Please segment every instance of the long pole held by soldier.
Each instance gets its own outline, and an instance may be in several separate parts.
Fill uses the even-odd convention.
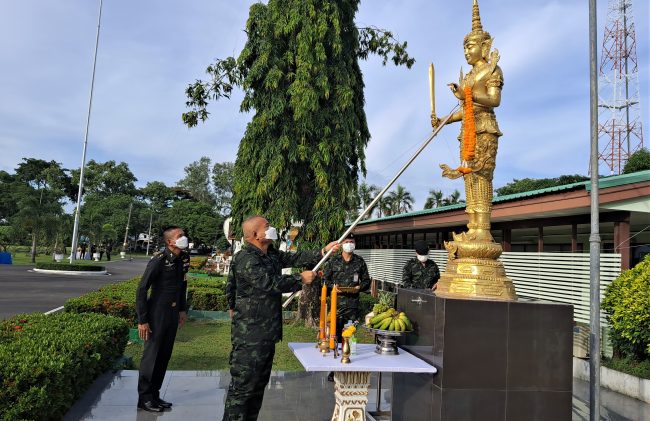
[[[383,196],[386,192],[410,165],[438,134],[442,128],[448,121],[459,106],[457,104],[447,116],[446,116],[425,141],[382,190],[377,195],[367,207],[348,228],[336,242],[340,244],[354,229],[363,218],[376,204]],[[435,111],[435,103],[433,98],[434,92],[433,88],[434,82],[433,66],[432,63],[429,70],[430,82],[432,116]],[[317,271],[328,259],[332,253],[330,249],[312,270]],[[283,304],[285,309],[300,292],[298,291],[291,294]]]

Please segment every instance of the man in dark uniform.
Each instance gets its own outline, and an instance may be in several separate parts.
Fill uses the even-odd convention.
[[[173,404],[160,399],[159,393],[171,355],[178,327],[183,325],[187,318],[186,309],[186,294],[187,284],[185,274],[189,268],[189,255],[184,251],[188,245],[188,240],[181,228],[174,226],[164,229],[163,236],[166,246],[165,250],[154,255],[148,264],[139,284],[136,294],[136,305],[139,336],[145,341],[143,354],[140,365],[138,387],[138,408],[152,412],[161,412]],[[150,288],[152,293],[147,297]]]
[[[439,269],[436,263],[428,257],[429,248],[426,242],[418,240],[415,244],[416,257],[407,261],[403,269],[402,280],[399,288],[422,289],[434,289],[440,277]]]
[[[367,291],[370,287],[371,282],[366,263],[362,257],[354,254],[355,246],[354,234],[349,234],[347,238],[343,241],[341,246],[343,251],[340,255],[332,257],[326,265],[324,272],[323,279],[329,290],[336,285],[338,287],[351,287],[355,289],[351,292],[342,292],[337,289],[336,328],[336,333],[337,339],[340,343],[343,327],[348,320],[357,321],[363,316],[360,313],[360,292]],[[328,375],[328,381],[333,381],[333,372]]]
[[[255,216],[245,220],[242,226],[246,246],[233,257],[226,287],[226,294],[232,318],[230,366],[231,379],[225,403],[224,421],[243,421],[256,420],[261,407],[265,388],[269,381],[276,343],[282,339],[282,293],[298,291],[302,288],[302,284],[309,284],[315,279],[315,273],[310,270],[294,275],[281,275],[281,269],[289,267],[315,266],[323,254],[331,248],[338,249],[338,244],[334,242],[328,244],[324,250],[288,253],[277,250],[272,245],[277,238],[277,232],[262,216]]]

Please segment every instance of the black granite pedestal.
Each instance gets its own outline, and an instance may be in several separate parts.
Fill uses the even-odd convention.
[[[460,421],[467,420],[496,421],[570,421],[572,416],[572,340],[573,308],[569,305],[545,302],[507,302],[441,298],[426,290],[399,290],[396,306],[407,313],[416,326],[415,332],[401,339],[400,346],[437,367],[439,372],[434,376],[394,373],[393,421]]]

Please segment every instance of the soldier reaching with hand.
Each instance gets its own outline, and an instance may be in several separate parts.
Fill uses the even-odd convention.
[[[273,243],[278,237],[276,228],[270,226],[267,220],[260,216],[253,216],[243,222],[242,229],[246,246],[233,257],[226,287],[226,293],[232,320],[230,365],[231,379],[226,399],[223,421],[244,421],[257,420],[262,403],[265,388],[269,381],[276,343],[282,339],[282,293],[298,291],[302,288],[302,284],[310,284],[315,278],[315,273],[310,270],[294,275],[281,275],[281,269],[289,267],[315,266],[320,258],[331,249],[338,250],[338,244],[334,241],[320,251],[301,251],[294,253],[281,252],[273,247]]]

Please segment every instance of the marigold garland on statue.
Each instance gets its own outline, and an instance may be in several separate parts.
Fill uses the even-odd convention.
[[[460,166],[457,170],[465,175],[473,171],[469,166],[469,162],[474,159],[475,154],[476,136],[475,118],[473,109],[472,90],[471,86],[467,85],[464,88],[464,111],[463,134],[463,142],[461,156],[462,161]]]

